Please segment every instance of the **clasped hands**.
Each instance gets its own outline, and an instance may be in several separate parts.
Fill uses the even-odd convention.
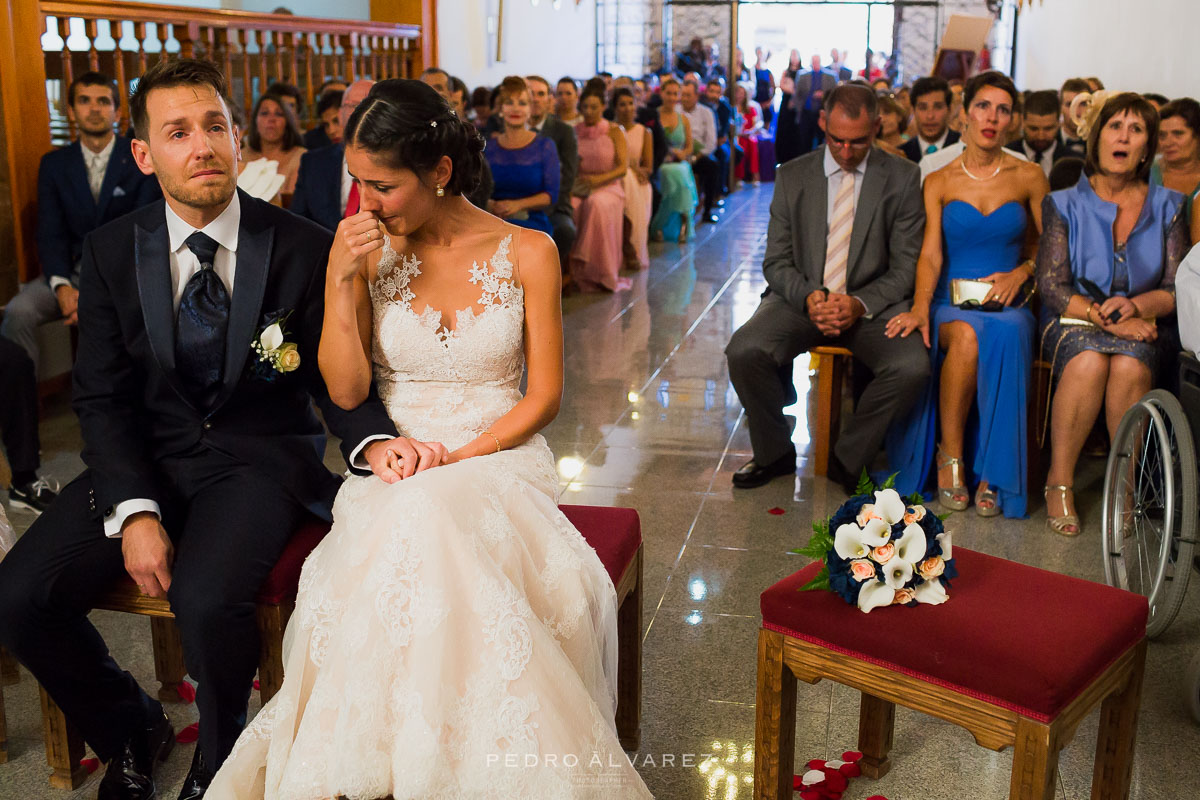
[[[1120,338],[1128,340],[1150,342],[1155,341],[1157,337],[1157,328],[1155,324],[1141,317],[1139,309],[1131,299],[1121,296],[1109,297],[1103,304],[1092,303],[1086,313],[1087,319],[1105,331]]]
[[[806,299],[806,307],[810,318],[823,335],[836,338],[850,327],[865,313],[865,309],[860,301],[848,295],[829,292],[822,288],[810,293]]]

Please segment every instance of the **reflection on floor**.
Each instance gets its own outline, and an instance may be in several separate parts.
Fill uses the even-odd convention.
[[[561,413],[545,433],[558,458],[564,503],[630,506],[640,511],[646,541],[642,747],[635,761],[655,795],[666,800],[752,797],[756,638],[760,590],[803,566],[788,550],[805,542],[813,518],[826,516],[844,499],[836,487],[811,473],[806,417],[808,372],[797,363],[799,475],[753,491],[731,491],[730,473],[749,457],[749,442],[739,404],[729,384],[722,350],[730,335],[755,309],[764,284],[761,272],[771,188],[769,184],[733,195],[718,227],[705,227],[691,245],[655,244],[651,269],[633,276],[633,289],[612,295],[573,296],[565,302],[567,390]],[[1193,590],[1173,628],[1150,647],[1132,797],[1142,799],[1195,797],[1194,758],[1200,751],[1200,731],[1182,706],[1181,673],[1200,644],[1200,599]],[[1012,754],[982,750],[963,729],[900,709],[891,774],[876,783],[860,777],[845,796],[849,800],[880,793],[891,799],[1007,797]],[[1102,463],[1089,462],[1078,484],[1086,533],[1074,541],[1046,532],[1039,503],[1028,521],[981,520],[970,511],[950,517],[956,544],[1093,580],[1102,580],[1098,500]],[[6,687],[11,761],[0,767],[0,797],[95,797],[96,776],[73,795],[48,788],[36,691],[26,672],[20,684]],[[856,745],[857,695],[845,688],[826,683],[798,688],[797,762],[837,756]],[[121,662],[147,687],[154,687],[148,622],[99,612],[94,617]],[[66,405],[56,406],[43,434],[47,472],[65,480],[78,472],[78,430]],[[1061,756],[1059,799],[1089,797],[1096,719],[1093,714]],[[191,759],[191,747],[179,747],[160,773],[160,792],[173,798]],[[169,710],[178,727],[195,721],[194,705]],[[19,531],[30,523],[29,516],[12,514]],[[326,461],[340,470],[333,446]]]

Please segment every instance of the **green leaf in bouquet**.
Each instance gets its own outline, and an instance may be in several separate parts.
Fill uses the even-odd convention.
[[[800,588],[800,591],[808,591],[821,590],[830,591],[831,589],[829,578],[828,566],[823,566],[814,578]]]
[[[819,520],[813,522],[812,527],[814,534],[822,536],[828,535],[829,529],[829,525],[828,520]]]
[[[899,471],[890,475],[885,481],[883,485],[879,488],[884,490],[889,489],[893,489],[895,485],[895,480],[899,473]]]
[[[950,518],[952,512],[947,512],[942,514],[936,515],[940,522],[944,522]]]
[[[806,546],[792,551],[791,552],[802,555],[812,559],[824,559],[829,550],[832,545],[832,541],[828,541],[821,537],[814,535]]]
[[[904,498],[907,505],[913,506],[918,505],[923,505],[925,499],[920,491],[915,491],[906,498]]]
[[[869,476],[865,467],[864,467],[861,472],[855,493],[857,495],[870,495],[874,493],[875,489],[875,485]]]

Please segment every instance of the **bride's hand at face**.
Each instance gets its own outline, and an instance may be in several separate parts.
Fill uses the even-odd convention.
[[[363,453],[374,474],[386,483],[395,483],[427,469],[443,465],[451,461],[446,447],[439,442],[425,442],[405,437],[399,437],[391,440],[379,440],[369,445]]]
[[[368,254],[382,248],[385,240],[385,232],[373,212],[363,211],[344,219],[339,223],[329,257],[328,270],[330,276],[337,280],[349,282],[353,280]]]

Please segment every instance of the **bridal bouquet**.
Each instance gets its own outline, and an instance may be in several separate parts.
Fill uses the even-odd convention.
[[[822,569],[802,590],[822,589],[834,592],[866,613],[877,607],[890,605],[939,604],[949,599],[946,590],[957,573],[953,560],[950,533],[945,531],[941,519],[926,509],[919,494],[903,499],[892,487],[894,475],[879,491],[864,474],[855,495],[838,509],[828,520],[813,523],[814,533],[807,546],[791,552],[825,560]]]

